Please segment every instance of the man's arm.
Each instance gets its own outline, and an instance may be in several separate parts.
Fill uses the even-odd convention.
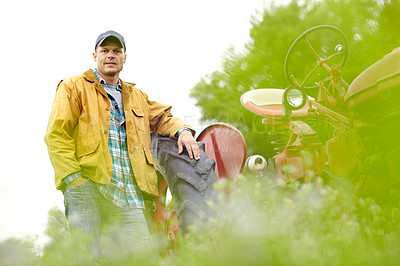
[[[72,174],[81,171],[80,166],[75,156],[75,144],[72,135],[73,130],[78,120],[80,113],[79,102],[71,89],[62,81],[58,86],[57,91],[51,112],[46,133],[44,139],[47,145],[50,159],[54,168],[56,180],[56,183],[60,183],[60,180]]]
[[[173,116],[170,112],[171,106],[161,104],[157,102],[151,101],[147,101],[149,106],[150,114],[150,126],[151,130],[161,135],[169,135],[167,136],[178,138],[178,154],[182,153],[184,146],[188,153],[189,157],[198,160],[200,157],[200,150],[193,136],[195,132],[180,119]]]

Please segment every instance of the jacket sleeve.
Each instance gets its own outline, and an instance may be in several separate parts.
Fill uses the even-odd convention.
[[[147,95],[145,95],[149,109],[150,118],[149,116],[150,124],[150,129],[157,134],[165,136],[174,137],[177,131],[183,127],[190,128],[190,126],[186,125],[182,120],[177,117],[173,116],[171,113],[172,106],[166,105],[153,101],[149,101]]]
[[[44,139],[47,145],[49,156],[55,172],[56,184],[60,184],[62,179],[73,173],[78,172],[81,170],[75,155],[75,145],[72,134],[80,115],[80,104],[77,96],[71,88],[65,82],[61,81],[58,85],[50,116],[46,133]]]

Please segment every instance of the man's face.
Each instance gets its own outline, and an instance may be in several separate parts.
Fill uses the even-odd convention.
[[[123,65],[126,60],[126,55],[124,49],[117,44],[112,42],[107,44],[106,42],[97,47],[95,53],[93,53],[94,59],[97,64],[97,70],[101,76],[109,76],[113,77],[120,74],[118,73],[123,69]]]

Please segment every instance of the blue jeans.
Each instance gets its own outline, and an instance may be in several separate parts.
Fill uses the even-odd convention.
[[[64,197],[65,213],[69,223],[72,237],[79,240],[76,246],[77,252],[96,255],[96,257],[101,256],[111,257],[116,256],[129,256],[141,250],[145,250],[148,244],[150,235],[144,215],[143,210],[129,207],[122,208],[113,204],[102,195],[93,181],[89,180],[86,182],[77,186],[68,185],[64,193]]]

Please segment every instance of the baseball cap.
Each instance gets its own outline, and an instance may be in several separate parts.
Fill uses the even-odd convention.
[[[97,38],[95,46],[95,49],[104,42],[107,38],[112,37],[116,38],[120,43],[121,45],[124,49],[126,52],[126,47],[124,37],[120,34],[112,30],[110,30],[100,34]]]

